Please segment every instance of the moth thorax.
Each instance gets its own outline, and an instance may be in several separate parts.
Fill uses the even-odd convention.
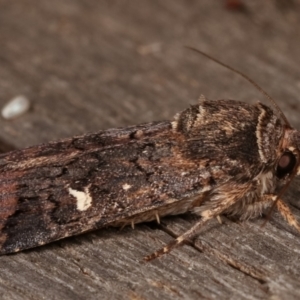
[[[198,117],[199,111],[199,105],[192,105],[192,106],[185,110],[179,114],[175,116],[175,121],[173,122],[177,125],[175,126],[173,126],[176,130],[181,132],[186,133],[190,132],[192,128],[193,128]]]
[[[280,118],[268,107],[260,103],[259,102],[258,107],[260,111],[258,118],[258,121],[256,129],[257,144],[258,144],[260,158],[262,162],[266,163],[270,163],[274,161],[278,154],[278,148],[284,134],[284,126]]]

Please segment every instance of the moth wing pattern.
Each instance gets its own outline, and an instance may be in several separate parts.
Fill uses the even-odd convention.
[[[173,133],[171,122],[158,122],[121,129],[110,130],[16,151],[1,155],[0,159],[1,209],[1,254],[8,253],[30,248],[63,238],[106,226],[118,226],[152,220],[158,215],[185,213],[196,200],[194,196],[200,192],[206,184],[206,180],[196,175],[197,170],[191,162],[174,159],[180,149],[180,135]]]

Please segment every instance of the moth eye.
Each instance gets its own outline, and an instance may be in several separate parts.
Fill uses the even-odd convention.
[[[282,178],[286,176],[287,174],[291,173],[294,168],[296,164],[296,158],[294,154],[290,152],[286,152],[284,153],[283,153],[279,160],[277,167],[277,176],[278,178]]]

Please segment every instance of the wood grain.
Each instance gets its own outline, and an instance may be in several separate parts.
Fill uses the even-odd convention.
[[[0,135],[4,149],[20,148],[60,138],[107,128],[158,120],[171,119],[173,115],[194,102],[202,93],[209,99],[235,99],[253,103],[264,99],[255,89],[238,77],[217,65],[185,49],[184,45],[195,46],[248,74],[274,97],[292,124],[300,129],[299,39],[300,29],[298,1],[247,1],[242,11],[228,9],[223,1],[182,1],[160,0],[103,1],[90,0],[16,1],[0,0],[0,106],[20,93],[32,100],[32,109],[25,115],[12,121],[0,120]],[[224,225],[213,221],[194,242],[175,250],[169,255],[149,263],[141,263],[141,259],[190,227],[194,220],[189,216],[165,218],[162,225],[149,224],[137,225],[135,231],[129,228],[101,230],[14,255],[1,256],[0,295],[2,299],[159,299],[300,299],[300,236],[284,222],[278,214],[274,214],[270,222],[262,228],[263,219],[240,224],[224,218]],[[296,208],[300,194],[298,180],[285,197],[293,203],[293,210],[299,221],[300,211]]]

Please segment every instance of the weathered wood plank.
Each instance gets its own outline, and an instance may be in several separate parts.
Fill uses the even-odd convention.
[[[201,93],[212,99],[228,98],[253,102],[263,98],[251,86],[222,68],[184,49],[183,45],[197,46],[246,73],[264,87],[277,101],[293,124],[300,129],[299,110],[299,34],[299,4],[295,1],[249,1],[243,13],[226,10],[221,1],[147,1],[143,0],[117,1],[76,0],[68,1],[10,1],[0,0],[0,105],[18,94],[25,94],[32,100],[33,108],[29,113],[13,121],[0,120],[0,137],[6,144],[19,148],[59,138],[106,128],[172,118],[175,113],[196,102]],[[240,225],[225,218],[222,226],[212,221],[195,242],[195,246],[185,245],[165,257],[146,264],[140,262],[141,258],[171,240],[171,236],[181,233],[194,222],[190,217],[166,218],[161,226],[138,225],[136,229],[109,229],[72,238],[18,254],[1,257],[0,299],[94,299],[98,297],[120,299],[166,299],[199,298],[264,299],[273,297],[295,299],[299,298],[300,235],[289,228],[276,213],[266,227],[261,228],[261,219]],[[296,206],[299,196],[299,186],[296,182],[287,196]],[[296,216],[300,219],[299,210],[294,209]]]

